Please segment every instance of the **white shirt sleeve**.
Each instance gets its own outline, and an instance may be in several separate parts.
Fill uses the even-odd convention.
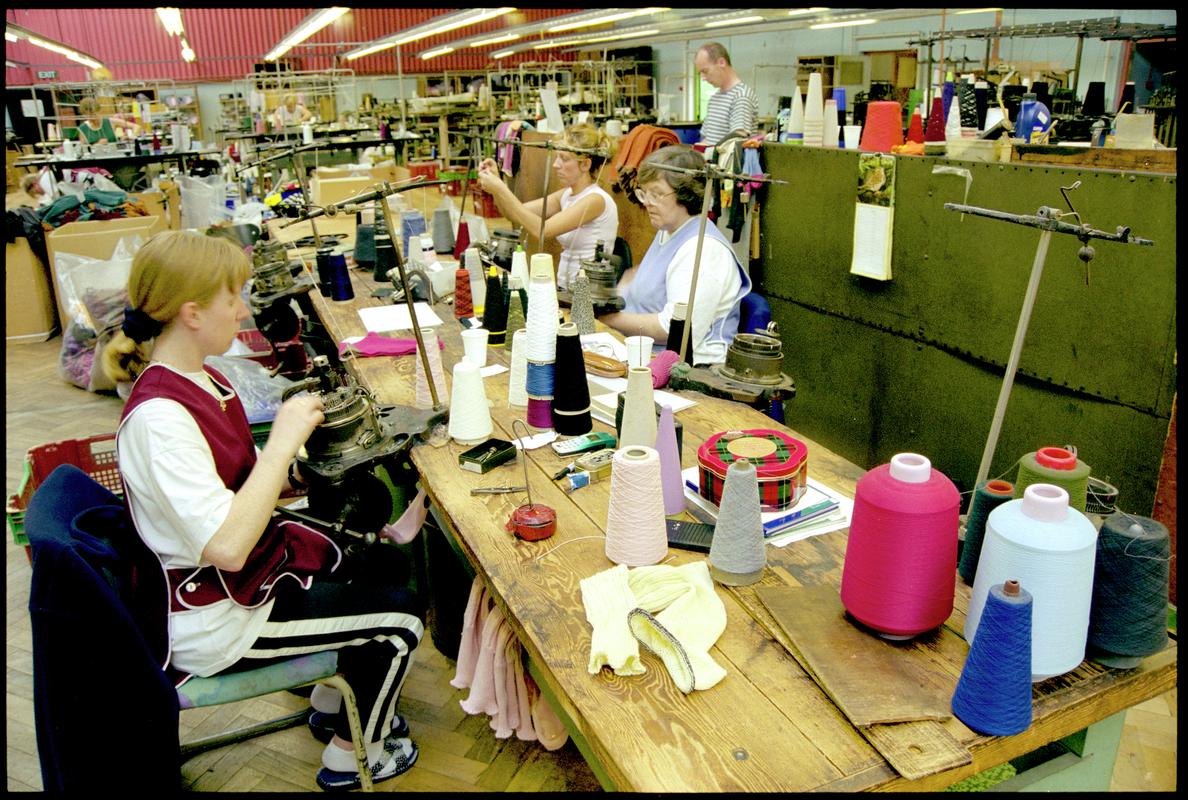
[[[725,345],[721,343],[708,343],[704,342],[711,322],[730,313],[741,284],[732,251],[716,239],[705,236],[692,315],[693,328],[690,334],[695,363],[718,363],[725,359]],[[658,314],[660,325],[668,331],[676,302],[687,302],[696,255],[697,241],[695,236],[678,249],[666,275],[666,304]],[[700,224],[695,219],[687,224]]]
[[[201,553],[228,516],[234,493],[225,487],[218,474],[210,448],[193,418],[178,402],[159,398],[146,401],[135,409],[122,424],[117,442],[120,469],[127,487],[131,510],[140,533],[152,549],[160,555],[166,567],[206,566]]]

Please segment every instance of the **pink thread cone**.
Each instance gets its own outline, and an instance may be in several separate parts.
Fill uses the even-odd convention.
[[[685,511],[685,502],[680,458],[672,408],[662,405],[657,433],[656,446],[660,458],[662,487],[663,491],[665,515],[674,515]]]
[[[464,251],[469,247],[470,243],[469,224],[465,221],[460,221],[455,245],[453,253],[453,257],[461,263]]]

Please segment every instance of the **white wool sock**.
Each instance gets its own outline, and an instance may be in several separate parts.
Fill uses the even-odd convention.
[[[310,705],[314,710],[328,714],[335,714],[340,710],[342,699],[341,693],[333,687],[323,684],[316,684],[313,689],[310,699]]]
[[[322,756],[322,764],[328,769],[339,772],[357,772],[357,763],[354,749],[341,749],[332,740],[324,749]],[[369,764],[373,764],[379,759],[383,752],[384,741],[367,743],[365,747]]]
[[[588,673],[597,674],[603,666],[609,665],[617,675],[642,675],[646,670],[639,656],[638,644],[627,625],[627,614],[637,603],[628,584],[627,566],[619,565],[581,580],[580,585],[587,619],[593,628]]]

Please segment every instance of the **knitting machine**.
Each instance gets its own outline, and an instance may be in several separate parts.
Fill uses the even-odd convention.
[[[321,327],[309,296],[314,284],[313,276],[298,262],[290,262],[284,245],[279,242],[257,243],[254,250],[249,305],[258,330],[268,341],[276,359],[276,371],[286,376],[304,376],[311,370],[305,342],[310,342],[312,351],[337,358],[336,351]],[[296,301],[304,321],[294,308],[292,301]]]
[[[622,260],[618,255],[608,255],[605,251],[605,242],[599,241],[596,245],[594,253],[591,259],[580,261],[589,282],[592,303],[596,313],[622,310],[625,304],[618,289],[618,282],[624,271]]]
[[[693,367],[686,363],[680,363],[673,366],[668,385],[675,390],[689,389],[754,406],[766,410],[777,402],[795,396],[795,388],[791,377],[781,372],[783,353],[776,323],[772,321],[763,333],[738,333],[728,348],[725,363],[702,367]]]
[[[415,437],[445,419],[446,411],[382,405],[341,366],[333,366],[325,356],[313,357],[311,376],[285,389],[282,400],[307,390],[322,398],[324,419],[310,435],[297,459],[302,476],[309,483],[307,511],[303,514],[282,508],[281,512],[325,527],[333,538],[346,542],[348,553],[375,542],[377,532],[391,520],[394,505],[387,485],[375,472],[382,467],[390,482],[397,482],[412,469],[406,459]]]

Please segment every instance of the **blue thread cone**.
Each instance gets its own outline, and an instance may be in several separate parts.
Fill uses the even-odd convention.
[[[950,705],[954,714],[971,729],[981,734],[1003,736],[1021,733],[1030,726],[1032,717],[1031,645],[1032,595],[1013,581],[991,586],[982,616]],[[1012,583],[1018,594],[1010,594]]]

